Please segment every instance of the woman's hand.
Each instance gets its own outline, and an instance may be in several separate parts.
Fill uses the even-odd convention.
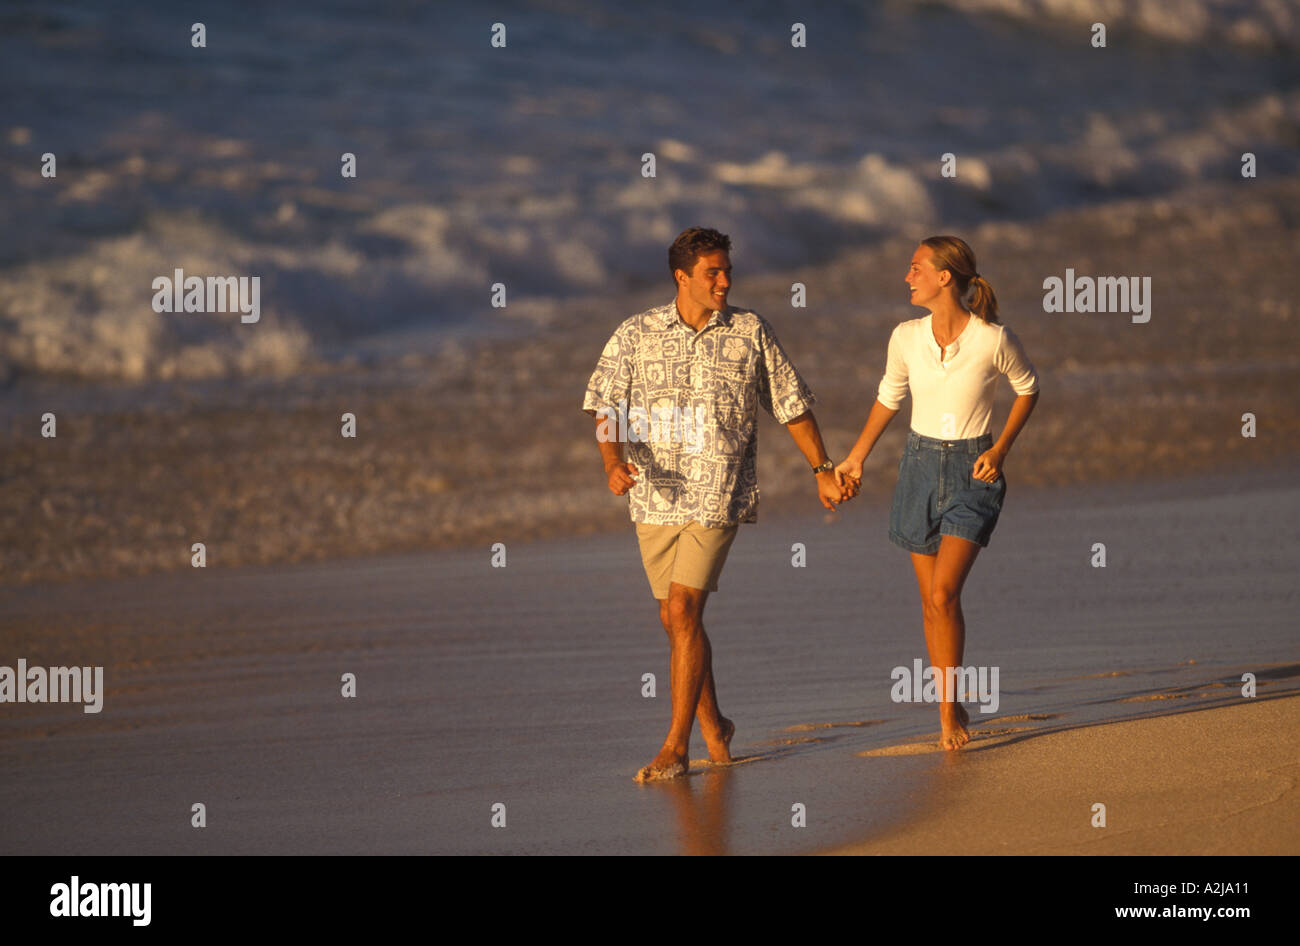
[[[995,447],[980,455],[975,462],[973,469],[973,477],[982,481],[992,483],[1001,475],[1001,469],[1006,454]]]
[[[861,484],[862,462],[854,462],[851,458],[843,461],[834,468],[837,478],[843,485],[846,490],[850,491],[850,496],[854,496],[859,492]]]

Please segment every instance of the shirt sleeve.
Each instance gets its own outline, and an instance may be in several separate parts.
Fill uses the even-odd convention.
[[[757,360],[758,395],[761,406],[781,424],[787,424],[812,408],[815,402],[814,394],[800,375],[784,350],[771,326],[764,320],[760,320]]]
[[[621,325],[610,338],[599,357],[597,365],[588,382],[581,410],[593,415],[603,408],[618,409],[620,400],[624,401],[624,410],[631,396],[635,350],[635,328],[630,319]]]
[[[892,410],[898,410],[902,404],[903,400],[909,393],[909,374],[901,336],[902,324],[893,329],[888,345],[886,369],[878,388],[877,398],[886,407]]]
[[[1011,386],[1017,395],[1032,394],[1038,392],[1038,380],[1035,370],[1027,357],[1021,342],[1012,330],[1003,326],[995,361],[997,371],[1006,375]]]

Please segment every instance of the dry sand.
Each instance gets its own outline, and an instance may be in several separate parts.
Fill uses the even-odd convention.
[[[1083,727],[1035,732],[1024,727],[976,727],[976,737],[963,753],[948,753],[950,762],[923,812],[900,827],[864,843],[832,851],[838,854],[914,855],[927,854],[1290,855],[1300,852],[1300,696],[1244,700],[1238,705]],[[1094,804],[1105,804],[1106,827],[1092,827]],[[1001,731],[980,738],[979,729]]]

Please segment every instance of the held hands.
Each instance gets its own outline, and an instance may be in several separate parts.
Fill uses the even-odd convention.
[[[641,474],[634,464],[623,462],[612,465],[608,472],[608,481],[609,489],[616,495],[621,496],[627,493],[636,482],[635,477]]]
[[[827,471],[816,474],[819,499],[824,507],[830,510],[836,510],[836,503],[846,501],[850,497],[842,478],[836,471]]]
[[[992,483],[1001,475],[1001,467],[1006,455],[995,447],[981,454],[975,462],[972,473],[973,477],[982,481]]]
[[[824,507],[831,510],[836,510],[835,503],[846,502],[855,497],[860,492],[862,463],[847,459],[831,470],[817,475],[819,497]]]
[[[843,471],[844,463],[832,470],[817,475],[819,497],[824,507],[832,510],[836,508],[835,503],[846,502],[856,496],[860,490],[860,478],[852,477]],[[860,473],[860,463],[858,467]]]
[[[856,496],[860,492],[862,466],[861,462],[855,462],[850,458],[842,462],[830,473],[824,475],[828,478],[833,476],[841,494],[839,501],[846,502]],[[823,504],[833,509],[833,505],[828,504],[823,492]],[[819,475],[819,492],[823,477]]]
[[[835,473],[842,478],[842,481],[851,481],[853,488],[853,496],[860,490],[863,464],[861,461],[856,461],[849,457],[835,467]]]

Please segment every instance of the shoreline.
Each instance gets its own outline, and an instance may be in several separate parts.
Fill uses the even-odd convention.
[[[982,726],[971,727],[976,737],[961,753],[945,753],[943,777],[934,779],[928,799],[902,824],[866,840],[825,850],[829,855],[1003,854],[1012,855],[1294,855],[1300,852],[1300,761],[1300,693],[1264,694],[1239,704],[1196,708],[1177,713],[1056,728],[1039,732],[1016,726],[979,737]],[[1096,803],[1105,804],[1106,827],[1093,827]],[[876,750],[862,755],[903,754],[908,744],[898,744],[893,753]]]
[[[1204,469],[1191,469],[1172,476],[1117,475],[1105,480],[1083,480],[1061,483],[1020,483],[1014,460],[1008,465],[1008,479],[1015,492],[1014,503],[1027,509],[1053,508],[1068,494],[1071,502],[1091,507],[1126,503],[1148,499],[1156,486],[1164,497],[1189,499],[1211,495],[1227,495],[1292,486],[1300,454]],[[511,548],[619,535],[633,530],[622,502],[611,496],[607,508],[593,512],[577,527],[565,530],[541,523],[517,529],[513,535],[490,526],[474,534],[445,538],[431,537],[425,544],[393,545],[351,552],[342,547],[326,546],[299,557],[227,562],[209,558],[207,569],[235,574],[253,573],[260,569],[290,570],[314,565],[380,562],[430,554],[476,551],[497,541],[507,541]],[[836,513],[812,508],[815,498],[790,490],[779,491],[774,498],[765,495],[758,522],[784,527],[817,515],[828,523],[847,520],[864,507],[889,510],[894,483],[889,473],[894,463],[892,448],[878,446],[871,459],[879,466],[880,456],[885,453],[883,480],[878,480]],[[170,565],[153,560],[154,568],[128,568],[123,558],[106,560],[100,569],[61,572],[46,570],[21,574],[16,581],[8,570],[0,570],[0,588],[9,590],[65,587],[87,582],[106,583],[130,579],[142,580],[185,572],[191,564],[187,548],[182,556]],[[603,501],[596,476],[588,493]]]

